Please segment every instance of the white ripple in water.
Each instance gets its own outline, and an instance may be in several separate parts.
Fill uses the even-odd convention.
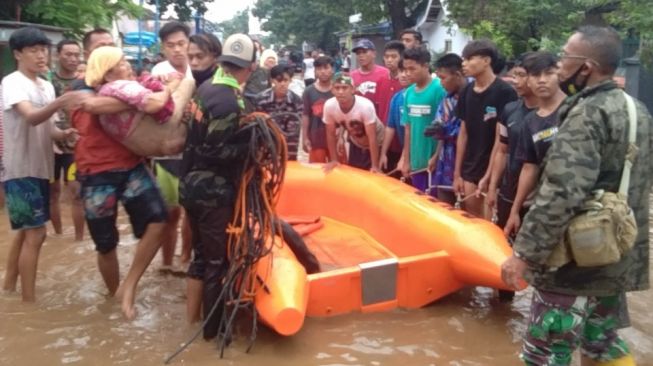
[[[432,349],[424,348],[423,346],[415,345],[408,345],[406,346],[400,346],[396,347],[399,351],[408,354],[406,355],[414,356],[418,354],[419,353],[421,353],[428,357],[435,358],[440,358],[439,354],[433,350]]]
[[[64,338],[58,338],[55,342],[48,344],[43,347],[43,349],[55,349],[65,347],[70,345],[71,343],[70,341]]]
[[[455,317],[453,317],[449,319],[447,323],[451,326],[454,327],[457,332],[464,333],[464,326],[460,320]]]
[[[367,337],[356,337],[353,344],[349,345],[332,343],[329,345],[330,347],[348,349],[353,351],[360,352],[366,354],[389,355],[393,354],[394,352],[393,348],[383,344],[377,340],[368,339]]]
[[[76,346],[81,347],[86,347],[88,344],[91,338],[90,336],[86,336],[82,337],[73,339],[73,342]]]
[[[68,364],[78,362],[80,361],[84,358],[76,353],[78,352],[69,352],[63,355],[65,356],[61,359],[62,364]]]

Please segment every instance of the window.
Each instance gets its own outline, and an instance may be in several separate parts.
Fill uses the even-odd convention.
[[[445,39],[445,43],[444,50],[445,48],[445,53],[449,53],[452,52],[452,40],[448,39],[446,41]]]

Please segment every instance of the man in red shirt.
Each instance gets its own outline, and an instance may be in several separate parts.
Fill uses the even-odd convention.
[[[381,80],[389,78],[389,71],[386,67],[380,66],[375,64],[376,53],[375,44],[368,39],[362,38],[357,41],[352,50],[356,55],[358,65],[358,69],[351,71],[351,77],[355,85],[357,94],[362,96],[372,101],[378,116],[380,116],[379,112],[380,104],[378,89],[378,85]]]
[[[392,97],[400,90],[403,89],[399,81],[399,64],[403,57],[405,46],[401,41],[393,40],[385,44],[383,57],[385,66],[389,71],[388,76],[380,80],[377,86],[378,116],[381,122],[387,126],[389,108]],[[401,155],[402,150],[401,143],[394,137],[387,153],[387,165],[386,170],[390,171],[394,170]]]
[[[71,121],[79,133],[80,138],[75,147],[75,159],[77,167],[77,178],[81,183],[85,215],[89,230],[98,252],[98,267],[110,294],[121,298],[123,314],[130,320],[135,316],[134,301],[138,282],[160,246],[160,238],[167,215],[165,204],[151,174],[146,168],[142,159],[105,133],[98,121],[97,114],[119,113],[130,108],[125,104],[109,97],[96,97],[91,89],[81,81],[73,83],[73,89],[88,91],[88,95],[82,102],[82,107],[73,111]],[[119,238],[116,226],[118,200],[122,202],[131,222],[134,235],[140,239],[132,264],[122,284],[120,284],[119,265],[116,250]],[[86,60],[91,52],[100,46],[113,45],[112,35],[104,29],[95,29],[84,36],[83,43]]]

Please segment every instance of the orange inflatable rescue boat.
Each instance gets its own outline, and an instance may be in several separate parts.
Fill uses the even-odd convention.
[[[257,291],[255,303],[262,321],[282,335],[291,335],[300,330],[305,316],[331,316],[357,311],[367,312],[386,311],[397,307],[419,308],[469,285],[507,289],[500,276],[500,266],[511,254],[511,250],[501,230],[490,222],[475,218],[444,203],[439,202],[394,179],[341,165],[327,174],[320,165],[289,162],[277,210],[278,214],[293,225],[319,260],[322,272],[308,276],[287,246],[276,246],[272,254],[262,260],[257,269],[263,290]]]

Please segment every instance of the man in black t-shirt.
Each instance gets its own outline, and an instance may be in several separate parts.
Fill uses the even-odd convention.
[[[476,190],[486,191],[491,171],[490,159],[495,140],[497,119],[502,113],[506,104],[517,99],[516,92],[508,83],[497,77],[492,70],[492,64],[497,60],[497,51],[495,46],[492,42],[485,40],[469,42],[463,51],[463,71],[466,76],[472,77],[476,80],[469,84],[462,93],[455,112],[462,121],[457,143],[457,152],[454,176],[454,189],[457,194],[467,197],[475,194]],[[466,211],[478,217],[486,217],[482,198],[478,196],[466,198],[464,206]]]
[[[302,97],[304,105],[303,104],[302,126],[303,148],[305,152],[309,154],[309,163],[324,163],[328,162],[329,154],[327,147],[325,124],[322,119],[323,115],[324,102],[334,96],[331,91],[333,71],[333,58],[326,56],[319,56],[314,62],[316,82],[307,87],[304,92]]]
[[[497,225],[503,229],[508,219],[516,191],[522,166],[522,162],[516,158],[515,153],[523,131],[523,122],[527,116],[533,112],[537,106],[538,100],[528,85],[528,75],[522,64],[524,59],[533,53],[529,52],[520,56],[510,71],[515,89],[520,98],[506,105],[502,114],[499,119],[497,138],[492,159],[492,171],[486,201],[488,208],[497,209]],[[514,297],[514,291],[499,290],[499,298],[503,301],[511,301]],[[521,218],[527,212],[527,208],[520,210]],[[500,181],[502,185],[498,188]],[[499,189],[498,198],[497,189]]]
[[[519,57],[510,71],[515,89],[520,98],[506,105],[502,114],[499,119],[497,148],[492,158],[492,172],[486,200],[488,207],[497,207],[498,224],[502,229],[507,221],[516,192],[522,164],[516,157],[515,152],[523,130],[523,122],[526,116],[537,107],[538,100],[528,85],[528,75],[522,64],[524,59],[532,53],[528,52]]]
[[[530,113],[524,120],[521,135],[515,154],[517,161],[523,164],[519,177],[517,190],[508,220],[504,227],[505,235],[517,234],[521,221],[520,211],[524,208],[526,200],[533,192],[539,179],[540,169],[546,154],[558,130],[559,120],[557,111],[566,96],[560,88],[557,73],[557,59],[553,54],[546,52],[535,52],[524,60],[523,65],[528,74],[528,84],[538,100],[539,109],[534,113]]]

